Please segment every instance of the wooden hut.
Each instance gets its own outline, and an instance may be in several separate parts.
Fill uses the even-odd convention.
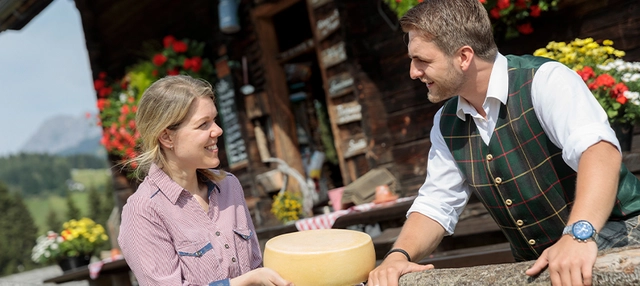
[[[372,169],[380,167],[388,169],[397,180],[397,191],[403,195],[415,194],[425,179],[430,130],[433,116],[440,106],[427,101],[425,86],[409,78],[405,44],[395,16],[381,0],[239,0],[238,14],[241,29],[233,33],[224,33],[219,26],[219,1],[172,1],[74,0],[81,16],[94,79],[102,70],[114,75],[122,75],[126,67],[146,56],[142,51],[150,43],[158,45],[163,37],[170,34],[180,38],[196,39],[207,43],[205,57],[219,64],[218,72],[227,71],[214,80],[227,80],[232,92],[231,100],[226,102],[228,111],[238,118],[234,125],[225,131],[225,145],[221,146],[222,168],[238,176],[244,187],[246,197],[257,203],[255,208],[262,217],[268,217],[271,190],[263,183],[272,181],[270,170],[275,170],[278,164],[266,162],[269,157],[280,158],[304,176],[315,151],[325,154],[325,161],[315,182],[316,191],[322,192],[351,183]],[[634,0],[608,0],[604,1],[562,0],[557,12],[547,13],[533,22],[535,33],[508,41],[499,41],[499,48],[504,53],[531,53],[551,40],[569,41],[577,37],[607,38],[614,41],[616,48],[627,51],[626,60],[640,60],[640,3]],[[19,29],[52,1],[44,0],[13,0],[0,7],[0,30]],[[118,205],[122,206],[136,186],[122,174],[116,174]],[[247,84],[254,86],[254,92],[243,94],[241,87]]]

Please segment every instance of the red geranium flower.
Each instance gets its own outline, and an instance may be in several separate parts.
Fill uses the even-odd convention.
[[[197,56],[191,59],[191,70],[196,73],[199,72],[202,66],[202,58]]]
[[[510,0],[498,0],[497,3],[497,7],[501,10],[503,10],[507,8],[511,5]]]
[[[177,41],[173,43],[173,50],[177,53],[182,53],[186,52],[188,47],[187,47],[186,43],[185,43],[181,41]]]
[[[530,15],[533,17],[539,17],[541,12],[541,10],[539,6],[537,5],[532,5],[530,8]]]
[[[99,90],[101,89],[105,86],[106,82],[102,79],[96,79],[94,82],[94,88],[95,90]]]
[[[164,48],[167,48],[173,44],[176,40],[176,38],[175,37],[171,35],[168,35],[164,37],[163,42]]]
[[[178,68],[174,68],[174,69],[167,70],[167,75],[173,76],[174,75],[178,75],[179,73],[179,72]]]
[[[530,34],[533,32],[533,29],[530,23],[524,23],[526,24],[519,25],[518,24],[517,29],[520,33],[525,35]]]
[[[500,17],[500,10],[496,7],[494,7],[490,12],[490,16],[495,19],[499,19]]]
[[[157,54],[153,57],[152,61],[154,65],[159,66],[163,65],[167,60],[167,57],[162,54]]]
[[[629,90],[627,86],[622,82],[618,82],[620,83],[615,84],[611,90],[611,95],[612,97],[617,99],[620,103],[619,97],[625,98],[625,102],[626,102],[626,98],[623,93]],[[623,104],[625,103],[620,102]]]
[[[594,82],[592,82],[589,86],[590,89],[596,89],[601,87],[605,87],[606,88],[611,87],[615,84],[615,80],[611,75],[607,74],[601,74],[596,78]]]
[[[577,71],[577,72],[585,82],[594,77],[595,75],[593,68],[589,66],[586,66],[582,69]]]

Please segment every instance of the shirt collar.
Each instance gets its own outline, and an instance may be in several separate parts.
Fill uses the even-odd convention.
[[[506,105],[508,96],[508,67],[507,58],[501,54],[498,53],[494,62],[489,81],[485,102],[482,106],[486,108],[486,101],[492,98],[499,100],[501,103]],[[466,117],[466,114],[474,114],[478,112],[470,105],[467,100],[459,96],[458,97],[457,111],[456,114],[460,119],[464,121]]]
[[[159,191],[163,193],[171,202],[175,205],[181,193],[186,190],[179,185],[174,181],[161,169],[155,164],[151,164],[148,174],[149,179],[158,187]]]

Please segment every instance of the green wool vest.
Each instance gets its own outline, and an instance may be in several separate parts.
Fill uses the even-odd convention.
[[[444,103],[440,126],[442,135],[460,170],[465,176],[469,186],[483,203],[510,242],[513,255],[517,261],[537,259],[544,249],[552,245],[561,237],[563,229],[567,222],[575,196],[576,173],[562,160],[562,151],[550,141],[539,123],[531,101],[531,83],[537,68],[550,59],[530,56],[507,56],[508,62],[509,92],[507,104],[501,106],[495,129],[487,147],[483,141],[472,118],[467,114],[464,121],[457,118],[457,96]],[[617,198],[610,219],[623,219],[640,212],[640,181],[622,165]]]

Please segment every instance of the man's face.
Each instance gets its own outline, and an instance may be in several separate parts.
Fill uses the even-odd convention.
[[[429,91],[428,96],[430,101],[436,103],[450,98],[457,95],[465,81],[465,77],[461,69],[455,66],[453,59],[447,56],[431,41],[429,41],[415,31],[410,31],[409,35],[408,54],[411,59],[410,73],[411,79],[418,79],[426,84]]]

